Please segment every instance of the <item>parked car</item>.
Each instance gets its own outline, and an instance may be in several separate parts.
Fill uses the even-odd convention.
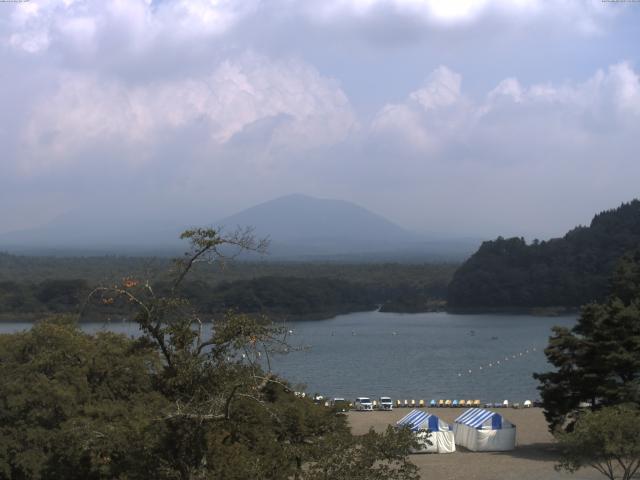
[[[367,397],[357,397],[354,403],[354,406],[355,410],[360,411],[372,411],[373,409],[373,405],[371,399]]]
[[[347,401],[343,398],[339,397],[334,397],[330,402],[330,406],[336,409],[337,412],[340,413],[347,412],[349,409],[349,402]]]
[[[379,408],[380,410],[391,411],[393,408],[393,403],[391,398],[389,397],[384,397],[384,396],[379,398]]]

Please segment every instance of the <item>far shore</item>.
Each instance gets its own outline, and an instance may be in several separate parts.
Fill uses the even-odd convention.
[[[544,317],[557,317],[579,314],[579,309],[564,307],[546,307],[524,308],[507,307],[485,308],[467,308],[449,309],[441,308],[410,311],[392,310],[377,307],[372,309],[344,309],[297,315],[286,313],[264,313],[268,318],[275,322],[288,321],[320,321],[333,319],[337,316],[368,312],[373,313],[396,313],[410,315],[414,314],[443,313],[454,315],[480,315],[484,314],[505,315],[539,316]],[[62,312],[58,313],[52,312],[1,312],[0,317],[0,323],[32,323],[58,315],[68,315],[75,316],[78,312]],[[93,316],[80,318],[78,322],[84,324],[100,324],[133,322],[133,319],[91,315]],[[221,311],[208,315],[222,315]]]
[[[493,314],[536,316],[542,316],[551,317],[572,315],[576,315],[580,313],[580,307],[551,306],[549,307],[448,307],[444,310],[450,314],[462,315]]]

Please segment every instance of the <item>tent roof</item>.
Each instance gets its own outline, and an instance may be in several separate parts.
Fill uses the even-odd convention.
[[[408,414],[396,423],[397,426],[406,426],[415,431],[426,428],[432,431],[440,431],[444,429],[442,427],[448,426],[446,423],[441,421],[437,416],[424,411],[416,410],[414,409]]]
[[[466,411],[456,419],[455,422],[466,425],[473,428],[479,428],[490,425],[494,429],[498,429],[511,426],[508,422],[504,421],[501,415],[495,412],[478,408],[473,408]]]

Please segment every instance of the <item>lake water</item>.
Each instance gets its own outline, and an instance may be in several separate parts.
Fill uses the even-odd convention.
[[[294,383],[305,383],[307,392],[352,399],[358,396],[376,397],[384,395],[405,399],[480,399],[485,402],[534,400],[538,398],[537,383],[531,376],[533,372],[542,372],[550,369],[543,352],[553,325],[572,326],[576,317],[543,317],[523,315],[456,315],[444,313],[404,314],[373,312],[362,312],[338,316],[329,320],[288,322],[286,327],[295,333],[288,340],[301,350],[274,358],[273,369]],[[113,323],[108,325],[86,323],[82,328],[91,332],[106,328],[134,336],[139,333],[137,325],[129,323]],[[29,328],[29,323],[2,323],[0,332],[5,333]]]
[[[442,313],[407,314],[367,312],[340,316],[322,322],[293,322],[289,324],[294,332],[292,343],[310,348],[277,358],[274,369],[293,382],[305,382],[308,392],[353,399],[357,396],[377,397],[383,395],[406,399],[480,399],[484,402],[536,400],[539,396],[531,373],[550,370],[543,352],[554,325],[571,326],[577,321],[575,317],[543,317],[519,315],[457,315]]]

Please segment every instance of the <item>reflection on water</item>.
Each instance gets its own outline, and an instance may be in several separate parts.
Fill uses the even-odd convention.
[[[302,348],[290,354],[277,356],[273,362],[274,369],[292,382],[307,384],[307,392],[344,397],[391,395],[395,398],[420,399],[480,399],[484,402],[533,400],[538,398],[535,381],[530,374],[550,369],[543,354],[553,325],[571,326],[576,317],[542,317],[519,315],[455,315],[443,313],[406,314],[365,312],[345,315],[322,321],[288,322],[287,327],[295,333],[289,337],[291,344]],[[107,329],[133,336],[140,334],[136,323],[114,322],[107,324],[83,324],[82,328],[89,332]],[[0,329],[4,333],[22,330],[31,325],[23,323],[2,323]]]

